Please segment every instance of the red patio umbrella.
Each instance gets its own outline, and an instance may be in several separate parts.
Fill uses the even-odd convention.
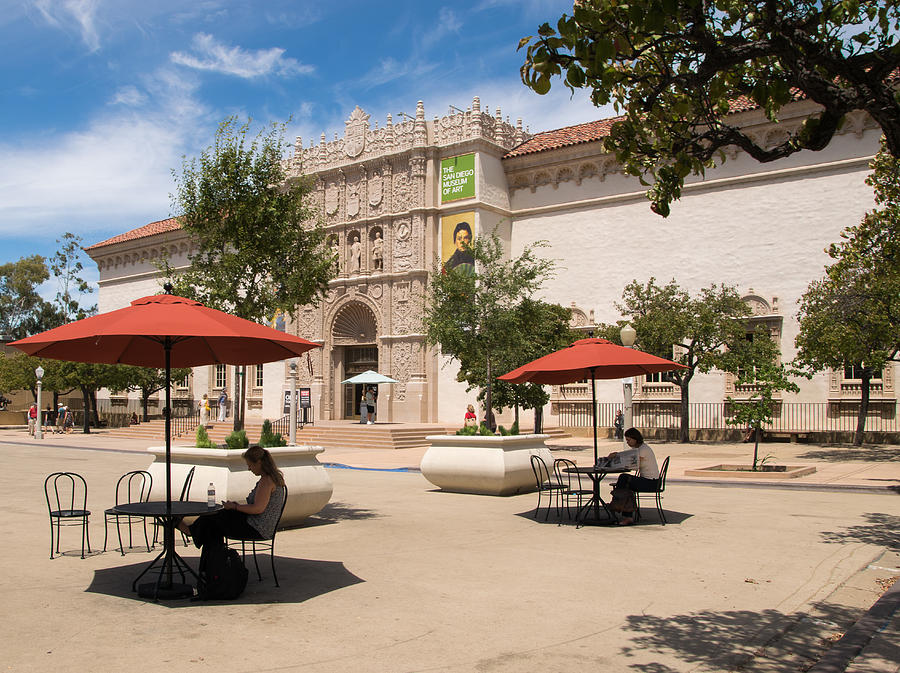
[[[625,378],[630,376],[641,375],[686,368],[685,366],[641,351],[619,345],[605,339],[589,338],[576,341],[567,347],[550,353],[497,378],[510,383],[563,384],[586,380]],[[594,459],[597,463],[597,425],[595,392],[592,384],[592,410],[594,430]]]
[[[80,320],[9,344],[29,355],[52,359],[105,364],[123,364],[166,369],[165,399],[166,469],[166,515],[171,518],[171,423],[169,410],[171,406],[171,368],[200,366],[210,364],[249,365],[291,358],[319,346],[313,342],[207,307],[196,301],[168,294],[161,294],[136,299],[127,307]],[[170,586],[174,549],[174,533],[169,526],[164,544],[166,557],[162,566],[168,569]]]

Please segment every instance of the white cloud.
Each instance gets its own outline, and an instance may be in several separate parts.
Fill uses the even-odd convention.
[[[73,21],[82,39],[91,52],[96,51],[100,48],[100,40],[95,23],[96,11],[100,0],[64,0],[60,2],[56,0],[35,0],[34,5],[49,24],[66,30]]]
[[[174,189],[171,170],[180,168],[182,155],[194,153],[196,142],[205,142],[210,128],[207,109],[193,95],[194,84],[170,72],[160,71],[142,81],[146,94],[134,87],[123,96],[135,100],[143,98],[153,101],[152,108],[139,110],[117,106],[84,127],[56,135],[17,139],[14,143],[0,144],[0,220],[3,238],[38,234],[42,239],[53,240],[66,231],[77,231],[88,245],[99,240],[97,232],[119,233],[168,216],[171,210],[169,196]]]
[[[118,90],[114,95],[111,102],[114,104],[119,104],[127,106],[138,106],[146,101],[146,96],[134,86],[128,85]]]
[[[210,34],[197,33],[192,40],[193,53],[174,52],[169,56],[172,62],[194,69],[224,73],[248,79],[273,74],[284,76],[299,74],[310,74],[315,69],[311,66],[302,64],[295,59],[284,56],[285,50],[277,47],[253,51],[223,44]]]
[[[433,45],[439,43],[450,35],[459,33],[463,25],[452,9],[445,7],[441,7],[439,13],[438,20],[436,21],[433,29],[422,33],[421,40],[421,44],[423,48],[429,48]]]

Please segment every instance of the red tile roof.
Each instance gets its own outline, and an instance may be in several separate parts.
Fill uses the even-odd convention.
[[[539,133],[511,150],[502,158],[510,158],[573,145],[591,142],[600,140],[608,136],[612,125],[623,117],[614,117]]]
[[[182,228],[175,217],[150,223],[124,233],[87,247],[86,250],[92,250],[115,244],[139,239],[159,234],[178,230]]]

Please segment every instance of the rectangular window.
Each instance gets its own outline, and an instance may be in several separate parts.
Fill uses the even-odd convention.
[[[263,388],[263,365],[257,365],[255,375],[255,388]]]
[[[222,364],[217,364],[215,372],[215,388],[226,388],[226,365]]]
[[[863,367],[861,363],[854,364],[845,364],[843,380],[860,380],[862,377],[862,371]],[[881,380],[883,377],[883,371],[878,372],[873,374],[872,380]]]
[[[673,383],[673,372],[658,372],[645,375],[645,383]],[[669,350],[659,353],[653,353],[658,357],[670,360],[673,360],[673,349],[667,349]]]

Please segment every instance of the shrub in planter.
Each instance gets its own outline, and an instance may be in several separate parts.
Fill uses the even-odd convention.
[[[197,427],[195,445],[198,448],[217,448],[216,444],[210,440],[205,427],[201,425]]]
[[[244,429],[240,430],[234,431],[227,436],[225,440],[225,444],[227,449],[243,450],[249,447],[249,440]]]
[[[287,442],[280,433],[274,433],[272,430],[272,424],[270,420],[266,419],[263,423],[259,441],[259,445],[264,448],[286,446]]]

